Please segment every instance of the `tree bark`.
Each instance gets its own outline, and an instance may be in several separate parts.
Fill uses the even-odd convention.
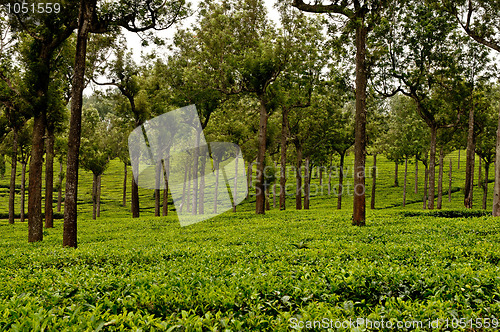
[[[309,183],[311,175],[311,172],[309,168],[310,162],[310,158],[309,156],[305,158],[305,165],[304,184],[304,209],[309,209],[310,203],[310,188]]]
[[[168,214],[168,192],[169,188],[168,184],[169,170],[169,157],[166,157],[168,158],[162,160],[162,164],[164,171],[164,185],[163,206],[162,216],[167,216]]]
[[[140,217],[140,213],[139,208],[140,210],[139,202],[139,198],[138,185],[135,180],[135,176],[132,176],[131,179],[131,207],[132,217],[134,218],[138,218]]]
[[[46,124],[46,116],[45,111],[40,110],[39,114],[35,115],[33,124],[32,145],[31,155],[29,169],[28,200],[28,242],[37,242],[43,240],[43,229],[42,206],[42,183],[43,165],[44,143],[44,139]]]
[[[95,173],[93,173],[93,177],[92,194],[92,201],[93,211],[92,216],[93,220],[96,220],[97,214],[97,189],[98,175]]]
[[[428,191],[428,186],[429,170],[427,165],[425,165],[425,170],[424,168],[425,175],[424,184],[424,188],[423,205],[423,209],[427,209],[427,205],[428,195],[427,197]]]
[[[450,157],[449,168],[449,181],[448,198],[448,202],[451,202],[452,186],[452,160]]]
[[[398,175],[398,170],[399,166],[398,162],[395,162],[395,166],[394,181],[394,187],[398,187],[399,186]]]
[[[21,182],[21,186],[20,213],[20,221],[23,222],[25,221],[25,194],[26,170],[27,162],[22,162],[21,165],[22,165]]]
[[[100,210],[101,204],[101,184],[102,174],[98,176],[97,183],[97,215],[98,219],[100,217],[100,213],[101,209]]]
[[[429,198],[428,209],[434,209],[435,189],[435,166],[436,156],[437,134],[437,127],[432,125],[431,130],[431,136],[430,153],[428,173],[429,173],[428,177],[429,181],[429,193],[428,200]]]
[[[408,164],[408,158],[409,157],[405,156],[405,167],[404,176],[403,193],[403,207],[407,206],[406,205],[406,192],[407,182]]]
[[[59,178],[58,193],[57,212],[59,213],[61,212],[62,200],[62,187],[64,175],[63,174],[63,165],[61,161],[59,164]]]
[[[256,192],[256,214],[265,214],[265,199],[264,176],[264,167],[266,150],[266,146],[267,124],[268,116],[267,109],[265,103],[264,96],[260,96],[260,117],[259,124],[258,147],[257,165]]]
[[[373,158],[372,177],[371,199],[370,209],[375,209],[375,202],[376,184],[376,172],[377,174],[376,167],[376,158],[377,154],[375,153],[374,152]]]
[[[418,194],[418,160],[416,157],[415,162],[415,174],[414,193],[417,194]]]
[[[485,168],[485,180],[483,183],[483,195],[482,206],[483,210],[486,210],[487,204],[488,186],[489,169],[490,163],[487,162],[486,161],[484,166]]]
[[[473,184],[474,174],[475,152],[474,127],[474,109],[472,106],[469,111],[469,123],[468,127],[467,150],[466,168],[465,191],[464,204],[465,208],[471,209],[473,205]]]
[[[13,128],[13,136],[14,136],[12,149],[11,170],[10,184],[9,193],[9,223],[14,225],[15,211],[15,187],[16,181],[17,161],[18,139],[18,132],[16,128]]]
[[[160,187],[161,177],[162,167],[161,162],[157,162],[156,168],[155,171],[155,188],[154,192],[155,202],[155,216],[158,217],[160,216],[160,208],[161,194]]]
[[[236,212],[237,207],[236,209],[237,203],[236,205],[237,197],[237,188],[238,170],[238,155],[235,160],[235,172],[234,185],[234,189],[233,206],[233,212]]]
[[[439,167],[438,186],[438,194],[437,205],[437,209],[441,209],[442,207],[443,186],[443,178],[444,158],[444,146],[441,146],[439,160]]]
[[[361,16],[357,22],[356,33],[356,94],[355,135],[354,187],[353,210],[353,217],[352,224],[358,226],[364,226],[366,217],[365,214],[366,205],[365,198],[365,175],[366,131],[366,99],[367,77],[366,54],[366,42],[368,29],[365,25],[364,16]]]
[[[302,150],[299,144],[297,142],[296,147],[297,158],[296,167],[296,210],[301,210],[302,208],[302,172],[301,168],[302,164]]]
[[[340,154],[340,164],[339,169],[340,167],[339,174],[339,183],[337,203],[337,209],[340,210],[342,205],[343,187],[344,170],[345,152]],[[329,182],[330,184],[331,175],[331,171],[330,169],[329,178],[330,176]]]
[[[123,184],[122,201],[122,206],[125,207],[126,205],[127,187],[127,174],[128,170],[127,163],[124,163],[124,175]]]
[[[286,173],[286,159],[287,147],[288,125],[288,108],[282,108],[282,123],[280,143],[280,204],[280,210],[286,210],[286,180],[287,182]]]
[[[46,164],[45,187],[45,228],[53,228],[53,189],[54,191],[53,181],[54,169],[53,171],[54,157],[54,143],[55,139],[54,132],[49,130],[48,133],[46,143]]]
[[[66,181],[64,218],[63,246],[77,247],[77,195],[78,181],[79,153],[81,137],[82,95],[85,85],[84,80],[88,34],[90,29],[90,25],[96,6],[97,0],[81,0],[79,12],[78,26],[73,81],[71,95],[71,113],[69,130]]]

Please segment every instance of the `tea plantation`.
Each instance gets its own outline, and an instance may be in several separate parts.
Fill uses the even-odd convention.
[[[336,211],[336,199],[325,194],[312,197],[311,210],[295,211],[292,196],[285,212],[274,209],[261,216],[254,215],[252,200],[238,207],[238,213],[228,212],[210,220],[181,228],[173,212],[167,217],[152,217],[152,192],[141,191],[141,219],[129,218],[129,207],[120,207],[120,163],[113,163],[103,179],[103,216],[95,221],[90,218],[89,174],[82,173],[78,250],[62,248],[62,220],[55,221],[55,229],[45,229],[43,243],[27,244],[27,227],[25,223],[8,224],[6,220],[0,221],[0,331],[272,331],[309,330],[319,331],[410,330],[474,331],[491,330],[500,325],[500,220],[480,210],[465,211],[460,208],[464,197],[460,190],[463,174],[458,172],[451,204],[445,198],[444,211],[421,211],[421,194],[408,193],[410,203],[405,210],[400,207],[401,187],[393,187],[393,164],[381,162],[377,210],[367,210],[368,226],[361,228],[351,226],[351,197],[345,197],[345,208]],[[479,206],[480,196],[477,191],[475,205]],[[2,209],[7,204],[2,191]]]

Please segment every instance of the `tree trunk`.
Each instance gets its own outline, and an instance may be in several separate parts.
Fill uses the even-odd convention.
[[[16,181],[17,161],[18,139],[18,132],[15,127],[13,130],[13,135],[14,137],[12,149],[11,172],[10,182],[9,195],[9,223],[14,225],[15,211],[15,187]]]
[[[482,176],[482,160],[479,156],[478,174],[478,188],[482,188],[482,181],[483,183]]]
[[[98,175],[94,173],[93,176],[92,196],[92,201],[93,211],[92,216],[93,220],[96,220],[97,216],[97,189],[98,179]]]
[[[444,146],[442,146],[440,150],[439,163],[439,167],[438,186],[438,194],[437,205],[437,209],[441,209],[442,207],[443,186],[443,178],[444,158]]]
[[[280,143],[280,210],[286,210],[286,180],[287,182],[286,173],[286,156],[287,150],[288,116],[288,108],[282,108],[282,123]]]
[[[45,111],[40,111],[40,113],[34,117],[32,140],[33,141],[32,146],[29,169],[28,200],[28,242],[35,242],[43,240],[43,229],[42,206],[42,183],[43,165],[44,143],[44,139],[46,123],[46,118]]]
[[[253,162],[249,162],[248,164],[247,177],[247,189],[248,187],[247,195],[246,199],[249,200],[250,196],[250,190],[252,187],[252,176],[253,166]]]
[[[237,199],[237,188],[238,170],[238,159],[239,161],[238,155],[235,160],[235,172],[234,185],[234,189],[233,206],[233,212],[236,212],[236,208],[237,204],[236,205]]]
[[[394,181],[394,187],[398,187],[399,186],[398,175],[398,166],[399,166],[398,162],[395,162],[395,166]]]
[[[54,191],[53,181],[54,169],[53,171],[54,157],[54,143],[55,139],[53,131],[48,131],[46,149],[46,164],[45,187],[45,228],[53,228],[53,189]]]
[[[353,210],[353,216],[352,225],[365,226],[365,211],[366,207],[365,196],[365,170],[366,136],[366,98],[367,76],[366,53],[366,42],[368,29],[365,25],[364,16],[358,18],[356,30],[356,94],[355,135],[354,187]]]
[[[214,157],[215,176],[215,181],[214,200],[214,214],[217,214],[218,192],[219,188],[219,178],[220,174],[219,163],[217,159],[215,158]]]
[[[343,188],[344,168],[345,152],[340,154],[340,164],[339,169],[340,167],[339,176],[339,183],[338,194],[337,205],[337,209],[340,210],[342,205]],[[331,180],[331,169],[329,175]]]
[[[23,222],[25,221],[25,198],[26,184],[25,186],[26,178],[26,172],[27,162],[22,162],[21,165],[22,165],[21,182],[21,190],[20,195],[21,193],[20,208],[20,221]]]
[[[424,168],[425,175],[424,184],[424,188],[423,205],[423,209],[427,209],[427,205],[428,195],[427,197],[428,191],[428,184],[429,174],[429,170],[427,165],[425,165],[425,170]]]
[[[428,174],[429,182],[429,198],[428,209],[434,209],[435,189],[435,167],[436,155],[437,133],[437,126],[432,126],[431,129],[431,142],[430,147],[429,170],[428,168],[429,176]]]
[[[405,165],[404,176],[403,193],[403,207],[407,206],[406,205],[406,198],[407,186],[407,182],[408,164],[408,158],[409,157],[405,156]]]
[[[302,208],[302,176],[301,172],[302,160],[302,150],[299,144],[297,142],[296,147],[297,158],[296,167],[296,210],[301,210]]]
[[[162,213],[163,217],[168,215],[168,189],[169,165],[169,159],[167,156],[167,159],[162,159],[162,164],[164,172],[164,187],[163,204],[163,208]]]
[[[466,155],[467,153],[466,164],[466,170],[465,189],[464,191],[465,195],[464,200],[464,204],[465,208],[471,209],[473,205],[473,184],[474,174],[475,152],[474,127],[474,110],[473,105],[469,111],[469,123],[468,127],[467,148]]]
[[[451,202],[452,186],[452,160],[450,157],[449,168],[449,181],[448,198],[448,202]]]
[[[415,174],[414,193],[417,194],[418,194],[418,160],[419,159],[415,158]]]
[[[323,183],[323,178],[324,166],[320,166],[319,173],[319,185],[322,189]]]
[[[259,124],[258,147],[257,165],[256,192],[256,214],[264,214],[265,212],[264,168],[266,149],[266,144],[267,124],[268,116],[267,109],[265,103],[264,96],[260,96],[260,119]]]
[[[305,165],[304,186],[304,209],[309,209],[310,203],[310,187],[309,183],[310,183],[311,172],[309,168],[310,162],[310,158],[309,156],[305,158]]]
[[[132,217],[135,218],[139,218],[140,214],[139,198],[138,185],[135,180],[135,176],[132,176],[131,179],[131,207]]]
[[[194,151],[193,165],[192,174],[193,193],[192,200],[192,214],[195,215],[198,213],[198,179],[199,163],[200,147],[199,149],[201,132],[198,129],[196,137],[196,147]]]
[[[128,170],[127,163],[124,163],[124,174],[123,185],[122,202],[122,206],[125,207],[126,205],[127,187],[127,174]]]
[[[57,212],[59,213],[61,212],[62,200],[62,187],[64,175],[63,174],[63,165],[61,161],[59,164],[60,168],[59,169],[59,180],[58,193]]]
[[[100,213],[101,209],[100,210],[101,202],[101,183],[102,175],[99,175],[97,181],[97,215],[98,219],[100,217]]]
[[[484,166],[485,168],[485,180],[483,183],[483,194],[482,207],[485,211],[486,209],[487,203],[488,187],[489,169],[490,163],[487,162],[486,161]]]
[[[63,246],[77,247],[77,197],[78,181],[79,153],[81,137],[82,95],[85,84],[84,80],[87,44],[88,35],[97,0],[81,0],[79,12],[77,40],[72,89],[71,94],[71,112],[68,141],[67,174],[65,197],[64,226],[63,239]]]
[[[160,161],[158,161],[156,166],[155,173],[155,188],[154,192],[155,202],[155,216],[158,217],[160,216],[160,206],[161,196],[160,185],[161,179],[162,165]]]
[[[376,174],[377,172],[376,167],[377,169],[376,162],[376,157],[377,155],[378,154],[374,153],[373,158],[372,176],[372,180],[371,199],[371,203],[370,205],[371,209],[375,209],[375,202],[376,184]]]

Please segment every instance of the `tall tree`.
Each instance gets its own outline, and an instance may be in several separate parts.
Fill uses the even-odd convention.
[[[389,1],[372,1],[368,0],[364,1],[355,0],[349,3],[342,1],[331,1],[329,5],[318,1],[313,4],[307,4],[300,0],[293,0],[293,6],[303,11],[318,13],[327,13],[338,14],[346,17],[349,23],[345,26],[356,31],[354,41],[356,49],[356,114],[355,121],[356,125],[355,136],[355,156],[354,187],[365,187],[366,122],[366,110],[367,84],[370,71],[369,65],[367,61],[367,45],[368,35],[379,22],[383,12]],[[365,189],[362,193],[354,195],[353,216],[353,225],[361,226],[365,225]]]

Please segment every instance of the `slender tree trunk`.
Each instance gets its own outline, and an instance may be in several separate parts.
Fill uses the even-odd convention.
[[[22,168],[21,179],[21,188],[20,213],[20,221],[23,222],[25,221],[25,195],[26,171],[27,163],[26,161],[21,163]]]
[[[215,175],[215,181],[214,200],[214,214],[217,214],[218,192],[219,188],[219,178],[220,174],[219,165],[219,161],[215,158],[214,157]]]
[[[443,186],[443,178],[444,158],[444,146],[441,146],[439,160],[439,168],[438,187],[438,194],[437,205],[437,209],[441,209],[442,207]]]
[[[465,188],[464,207],[471,209],[473,205],[473,186],[474,172],[475,152],[474,129],[474,110],[473,105],[469,111],[468,139],[467,137],[467,148],[466,171]]]
[[[310,203],[310,187],[309,183],[310,183],[311,172],[309,168],[310,162],[310,158],[309,156],[305,158],[305,166],[304,187],[304,209],[309,209]]]
[[[236,205],[237,199],[237,189],[238,169],[238,155],[235,160],[235,172],[234,185],[234,189],[233,206],[233,212],[236,212],[237,207],[236,209],[237,203]]]
[[[394,187],[398,187],[399,186],[398,175],[398,170],[399,166],[398,162],[395,162],[395,166],[394,181]]]
[[[168,214],[168,192],[169,188],[168,184],[169,170],[169,157],[166,157],[168,158],[162,160],[162,164],[164,171],[164,185],[163,206],[162,216],[167,216]]]
[[[481,188],[482,186],[482,159],[480,158],[479,157],[478,174],[478,188]]]
[[[193,193],[192,200],[192,214],[195,215],[198,213],[198,180],[199,164],[200,148],[199,150],[201,132],[197,130],[196,143],[196,149],[194,150],[194,154],[192,174]]]
[[[345,152],[340,154],[340,158],[339,183],[338,194],[337,205],[337,209],[340,210],[342,205],[342,198],[344,190],[343,189],[344,168],[345,154]],[[331,170],[330,172],[330,180],[331,178]]]
[[[46,123],[46,116],[45,111],[41,110],[39,114],[34,117],[32,140],[33,141],[29,168],[28,201],[28,242],[35,242],[43,240],[43,229],[42,206],[42,183],[43,165],[44,143],[44,139]]]
[[[426,163],[424,173],[425,171],[424,188],[423,205],[423,209],[427,209],[428,192],[428,188],[429,170],[427,165]]]
[[[94,173],[93,176],[92,196],[93,208],[93,212],[92,216],[93,220],[96,220],[97,216],[97,189],[98,175]]]
[[[500,216],[500,113],[499,111],[498,120],[497,139],[495,159],[495,185],[493,189],[493,204],[492,213],[494,217]]]
[[[62,202],[62,187],[64,175],[63,174],[63,165],[61,161],[59,164],[60,168],[59,169],[59,178],[58,193],[57,212],[59,213],[61,212]]]
[[[134,218],[138,218],[140,217],[139,194],[139,189],[134,176],[131,177],[132,180],[131,183],[131,205],[132,217]]]
[[[54,191],[53,181],[54,169],[53,171],[54,157],[54,143],[55,139],[53,131],[48,131],[46,149],[46,164],[45,187],[45,228],[53,228],[53,189]]]
[[[252,187],[252,176],[253,166],[253,162],[249,162],[248,164],[247,177],[247,186],[248,188],[247,195],[246,199],[249,200],[250,196],[250,190]]]
[[[99,175],[97,181],[97,215],[98,219],[100,217],[100,213],[101,209],[100,210],[101,204],[101,183],[102,175]]]
[[[161,194],[160,185],[161,179],[162,165],[160,161],[158,161],[156,166],[155,173],[155,188],[154,192],[155,202],[155,216],[158,217],[160,216],[160,208]]]
[[[302,164],[302,150],[299,144],[296,144],[297,161],[296,164],[296,209],[301,211],[302,207],[302,172],[301,168]]]
[[[406,198],[407,186],[407,182],[408,164],[408,158],[409,157],[405,156],[405,165],[404,176],[403,193],[403,207],[407,206],[406,205]]]
[[[267,110],[263,94],[260,98],[260,119],[259,124],[258,147],[257,167],[256,196],[256,214],[264,214],[265,212],[264,168],[265,159],[266,151],[266,143],[267,125],[268,115]]]
[[[15,211],[15,187],[16,181],[17,161],[18,139],[18,132],[15,127],[13,130],[13,135],[14,137],[12,149],[11,170],[10,184],[9,193],[9,223],[14,225]]]
[[[280,143],[280,210],[286,210],[286,180],[287,182],[286,173],[286,159],[287,147],[288,125],[288,108],[282,108],[282,123]]]
[[[205,153],[200,156],[200,163],[201,165],[200,170],[200,176],[199,197],[199,206],[198,208],[199,214],[204,214],[205,198],[205,177],[206,157],[206,153]],[[233,212],[236,212],[236,206],[237,205],[233,204]],[[235,186],[236,186],[237,180],[237,175],[236,173],[235,182]],[[236,166],[238,162],[236,158]],[[234,201],[237,197],[233,197]],[[235,195],[236,193],[236,187],[235,188]]]
[[[448,202],[451,202],[452,186],[452,160],[450,157],[449,168],[449,181],[448,198]]]
[[[377,172],[376,167],[377,169],[376,162],[376,158],[377,154],[375,153],[374,152],[373,158],[372,177],[372,182],[371,199],[371,203],[370,205],[371,209],[375,209],[375,202],[376,184],[376,174]]]
[[[97,0],[81,0],[79,13],[77,38],[73,80],[71,95],[71,112],[68,142],[67,173],[65,196],[64,226],[63,239],[63,246],[77,247],[77,197],[78,181],[79,153],[81,137],[82,95],[85,85],[84,80],[87,44],[88,35]]]
[[[417,194],[418,194],[418,160],[419,159],[415,158],[415,174],[414,193]]]
[[[490,163],[487,162],[486,161],[484,166],[485,168],[485,180],[483,184],[483,194],[482,207],[485,211],[486,210],[487,204],[488,186],[489,173],[489,169]]]
[[[366,137],[366,99],[367,77],[366,54],[366,41],[368,29],[365,25],[364,17],[359,17],[357,22],[356,33],[356,103],[355,126],[355,140],[354,183],[353,214],[352,224],[358,226],[365,226],[365,211],[366,207],[365,196],[365,181]]]
[[[320,166],[319,173],[319,185],[322,189],[323,183],[323,178],[324,166]]]
[[[429,176],[429,198],[428,209],[434,209],[435,189],[435,167],[436,155],[437,133],[437,127],[434,125],[431,129],[431,142],[430,147],[429,170],[428,168]]]
[[[128,170],[127,163],[124,163],[124,174],[123,185],[122,202],[122,206],[125,207],[126,205],[127,187],[127,174]]]

